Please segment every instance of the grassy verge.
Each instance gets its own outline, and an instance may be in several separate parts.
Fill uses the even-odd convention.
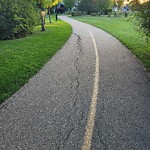
[[[150,43],[146,43],[145,38],[141,37],[140,36],[138,32],[134,30],[134,26],[132,22],[128,21],[128,18],[122,17],[118,18],[110,17],[111,18],[102,16],[100,17],[86,16],[82,16],[84,17],[73,17],[73,18],[78,20],[95,26],[104,30],[112,35],[118,39],[135,54],[141,61],[144,65],[146,69],[150,72]]]
[[[48,61],[64,44],[68,39],[70,36],[72,31],[71,26],[66,23],[62,21],[58,20],[57,22],[55,21],[51,24],[47,22],[46,23],[46,30],[45,32],[41,32],[41,26],[37,26],[31,36],[24,38],[15,40],[1,41],[0,42],[0,103],[1,103],[10,96],[14,93],[23,85]]]

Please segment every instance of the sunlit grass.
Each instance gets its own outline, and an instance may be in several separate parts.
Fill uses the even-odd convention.
[[[61,48],[71,35],[71,30],[72,32],[71,26],[64,22],[59,20],[58,19],[57,23],[53,17],[53,23],[50,24],[47,20],[46,23],[46,30],[45,32],[41,32],[41,26],[37,26],[31,36],[25,38],[14,40],[0,41],[0,102],[4,101],[6,99],[14,93],[32,77],[57,51]]]
[[[81,17],[72,17],[75,19],[79,20],[83,22],[88,23],[102,29],[111,34],[118,39],[136,55],[141,61],[144,65],[146,69],[150,72],[150,43],[147,43],[144,37],[141,37],[137,31],[134,28],[133,22],[129,21],[129,18],[121,17],[117,18],[111,17],[103,17],[105,16],[98,17],[88,16],[85,16]]]

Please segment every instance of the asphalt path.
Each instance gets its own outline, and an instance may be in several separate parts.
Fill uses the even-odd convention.
[[[85,150],[150,150],[150,80],[147,73],[144,70],[141,64],[128,49],[124,46],[115,38],[103,31],[90,25],[61,16],[61,18],[72,25],[73,32],[70,38],[62,48],[32,79],[15,94],[0,106],[0,150]]]

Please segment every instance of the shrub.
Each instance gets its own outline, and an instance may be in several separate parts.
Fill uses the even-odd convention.
[[[150,36],[150,1],[148,1],[144,3],[141,4],[134,0],[132,1],[134,2],[130,3],[132,10],[133,10],[137,13],[135,13],[133,18],[136,18],[137,22],[137,24],[136,24],[139,28],[139,32],[140,32],[145,35],[149,38]]]
[[[71,13],[69,11],[64,13],[67,15],[70,15]]]
[[[80,11],[72,11],[71,14],[73,16],[81,16],[82,14],[82,12]]]
[[[86,12],[82,12],[83,17],[84,16],[88,14]]]
[[[136,15],[137,17],[138,19],[139,17],[139,23],[140,23],[139,27],[141,28],[143,32],[146,36],[150,37],[150,1],[147,2],[142,4],[141,3],[141,8]]]
[[[96,16],[98,14],[96,13],[91,13],[91,16]]]
[[[109,13],[108,11],[108,17],[112,16],[111,15],[110,11]]]
[[[112,13],[112,9],[107,9],[107,12]]]
[[[38,14],[35,10],[32,3],[26,0],[22,1],[23,0],[1,0],[0,7],[0,39],[4,40],[5,39],[12,39],[17,38],[24,37],[32,33],[33,27],[33,26],[37,24],[38,20]]]

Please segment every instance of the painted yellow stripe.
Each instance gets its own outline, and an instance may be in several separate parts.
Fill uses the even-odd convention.
[[[87,121],[85,134],[84,137],[83,141],[82,150],[89,150],[91,149],[91,145],[92,137],[94,126],[96,113],[97,101],[98,94],[99,84],[99,60],[98,51],[95,40],[91,32],[89,31],[90,34],[92,38],[94,45],[95,52],[96,58],[95,71],[95,75],[93,88],[93,92],[91,101],[90,108]]]

